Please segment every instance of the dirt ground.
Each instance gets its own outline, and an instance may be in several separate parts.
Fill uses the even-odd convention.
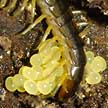
[[[16,18],[17,17],[9,16],[5,11],[1,10],[0,11],[0,108],[108,108],[108,68],[103,72],[101,73],[102,77],[102,82],[96,85],[90,85],[86,83],[81,83],[79,87],[78,91],[76,91],[75,96],[71,98],[69,98],[67,102],[59,102],[52,99],[43,99],[40,97],[32,96],[26,93],[20,93],[16,91],[16,92],[12,93],[8,91],[5,87],[4,83],[6,78],[10,75],[14,75],[18,72],[19,68],[23,65],[29,65],[29,59],[32,54],[35,53],[33,49],[38,45],[44,33],[44,30],[45,22],[40,23],[24,36],[21,35],[17,33],[19,33],[28,25],[28,21],[29,19],[26,20],[20,16]],[[95,55],[100,55],[105,58],[105,59],[108,65],[108,21],[107,17],[108,5],[107,7],[108,1],[106,0],[100,0],[98,3],[98,0],[81,0],[76,3],[75,0],[70,0],[72,1],[70,5],[74,5],[75,8],[87,12],[88,30],[86,33],[86,37],[84,41],[85,45],[85,49],[90,50],[95,52]],[[90,39],[90,43],[88,45],[87,43],[87,39]],[[95,12],[95,8],[99,8],[99,12],[96,10]],[[96,14],[91,14],[92,10]]]

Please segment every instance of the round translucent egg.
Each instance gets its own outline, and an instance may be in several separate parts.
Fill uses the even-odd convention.
[[[32,95],[37,95],[38,92],[36,83],[34,81],[30,80],[26,80],[24,83],[24,88],[26,91],[28,93]]]
[[[105,70],[107,66],[106,62],[104,58],[100,56],[96,56],[92,62],[91,64],[91,68],[95,71],[98,72],[102,71],[101,72]]]
[[[16,91],[17,88],[13,82],[13,76],[12,78],[11,76],[7,78],[5,82],[5,85],[8,90],[12,92]]]
[[[101,77],[99,73],[97,72],[90,72],[86,78],[87,83],[92,85],[93,84],[97,84],[101,82]]]
[[[93,61],[94,57],[94,53],[92,51],[88,51],[84,54],[86,54],[87,62],[90,63]]]
[[[25,78],[33,80],[38,80],[38,76],[40,78],[41,75],[42,77],[42,71],[40,67],[39,68],[37,67],[38,68],[34,67],[36,68],[30,67],[26,67],[28,66],[24,67],[23,72],[22,73]]]

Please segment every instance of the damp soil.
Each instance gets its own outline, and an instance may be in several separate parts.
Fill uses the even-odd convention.
[[[71,0],[72,3],[80,7],[80,6],[89,10],[94,10],[97,12],[102,14],[108,16],[108,0]],[[94,13],[93,11],[91,12]],[[96,14],[97,14],[97,13],[96,12]]]
[[[108,108],[108,68],[103,72],[101,73],[102,77],[102,79],[101,83],[94,85],[89,85],[86,83],[81,82],[81,83],[78,90],[72,98],[70,98],[65,102],[59,102],[52,99],[43,99],[42,97],[32,96],[26,93],[20,93],[16,91],[16,92],[12,93],[8,91],[5,87],[4,83],[6,78],[11,75],[12,76],[16,74],[22,65],[29,65],[29,59],[31,55],[35,52],[34,48],[36,48],[40,41],[44,32],[44,22],[43,22],[39,24],[24,36],[20,35],[21,30],[25,28],[27,25],[27,21],[20,17],[16,18],[12,16],[7,15],[4,11],[0,10],[0,108]],[[85,49],[90,50],[95,52],[95,55],[100,55],[106,59],[107,65],[108,63],[108,23],[104,21],[103,22],[104,18],[102,14],[102,19],[101,22],[95,19],[98,17],[94,18],[90,17],[92,16],[88,16],[89,18],[87,19],[90,24],[88,28],[88,32],[84,34],[86,34],[86,39],[84,40],[85,48]],[[87,44],[87,39],[91,40],[89,44]]]

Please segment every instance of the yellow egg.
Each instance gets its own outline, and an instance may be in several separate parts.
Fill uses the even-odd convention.
[[[39,80],[42,75],[42,71],[40,67],[35,68],[37,67],[33,68],[35,67],[29,67],[25,66],[25,68],[24,68],[22,73],[25,78],[28,79],[34,80],[38,80],[38,76],[39,78]]]
[[[104,71],[105,70],[107,66],[106,62],[104,58],[100,56],[96,56],[92,62],[91,65],[92,70],[96,72]]]
[[[41,65],[43,61],[43,57],[39,54],[35,54],[31,56],[30,61],[31,65],[33,66],[37,65]]]
[[[49,82],[51,81],[48,82],[47,80],[46,80],[41,81],[37,82],[37,88],[40,93],[44,95],[47,95],[51,93],[51,91],[53,91],[56,86],[56,82],[54,81]]]
[[[43,64],[50,62],[51,60],[56,61],[58,61],[60,59],[61,53],[60,48],[56,46],[53,47],[49,49],[49,53],[45,56],[44,57]],[[44,55],[46,54],[41,53]]]
[[[16,86],[17,88],[22,87],[23,87],[25,80],[26,80],[23,75],[19,74],[16,74],[13,78],[13,82]]]
[[[13,77],[9,76],[11,77],[6,78],[5,83],[6,88],[10,91],[13,92],[15,91],[17,87],[15,85],[13,82]]]
[[[22,93],[25,92],[25,91],[24,87],[19,87],[18,86],[17,91]]]
[[[30,80],[26,80],[24,84],[24,88],[26,91],[28,93],[32,95],[37,95],[38,92],[36,83],[34,81]]]
[[[22,74],[23,68],[26,66],[22,66],[19,70],[19,74]]]
[[[101,82],[101,77],[99,73],[97,72],[90,72],[86,78],[87,83],[92,85],[93,84],[97,84]]]
[[[94,57],[94,53],[92,51],[88,51],[84,54],[86,54],[87,62],[90,63],[93,61]]]
[[[43,71],[43,77],[47,77],[48,76],[52,73],[53,73],[53,72],[59,65],[59,63],[54,61],[54,62],[51,61],[47,64],[46,64],[45,68],[46,67]]]

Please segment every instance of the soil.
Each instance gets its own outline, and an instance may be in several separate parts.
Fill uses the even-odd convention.
[[[36,96],[32,96],[26,93],[20,93],[16,91],[16,92],[12,93],[8,91],[5,87],[4,83],[6,78],[11,75],[12,76],[18,73],[19,68],[23,65],[29,65],[29,59],[32,54],[35,53],[34,48],[36,48],[40,41],[44,32],[44,30],[43,26],[46,26],[44,21],[35,27],[29,32],[25,35],[24,36],[20,35],[20,33],[28,24],[28,20],[30,19],[24,20],[21,16],[17,17],[9,16],[5,11],[1,10],[0,11],[0,108],[108,108],[108,68],[103,72],[101,73],[102,77],[102,79],[101,83],[94,85],[90,85],[82,81],[79,87],[74,96],[70,98],[65,102],[59,102],[55,100],[51,99],[43,99],[42,97]],[[85,1],[83,6],[74,4],[74,5],[76,9],[80,9],[87,12],[87,20],[89,25],[88,28],[88,32],[85,32],[85,40],[84,38],[85,49],[95,52],[95,55],[100,55],[105,58],[105,59],[108,65],[108,25],[107,20],[104,20],[105,16],[100,13],[94,16],[89,14],[88,8],[89,8],[93,7],[94,9],[97,5],[99,9],[107,11],[108,10],[107,6],[108,2],[104,0],[101,0],[103,4],[104,5],[100,5],[100,2],[97,1],[99,0],[92,0],[92,3],[88,0],[87,0],[88,6]],[[101,20],[97,18],[98,15],[101,16]],[[86,40],[90,40],[89,44]],[[72,4],[73,2],[75,0],[72,0]],[[90,6],[87,8],[85,7]],[[93,11],[92,9],[91,12]]]
[[[72,2],[73,3],[77,5],[79,5],[84,8],[92,10],[95,10],[95,11],[105,15],[108,16],[108,0],[71,0]],[[91,12],[95,13],[93,11]]]

